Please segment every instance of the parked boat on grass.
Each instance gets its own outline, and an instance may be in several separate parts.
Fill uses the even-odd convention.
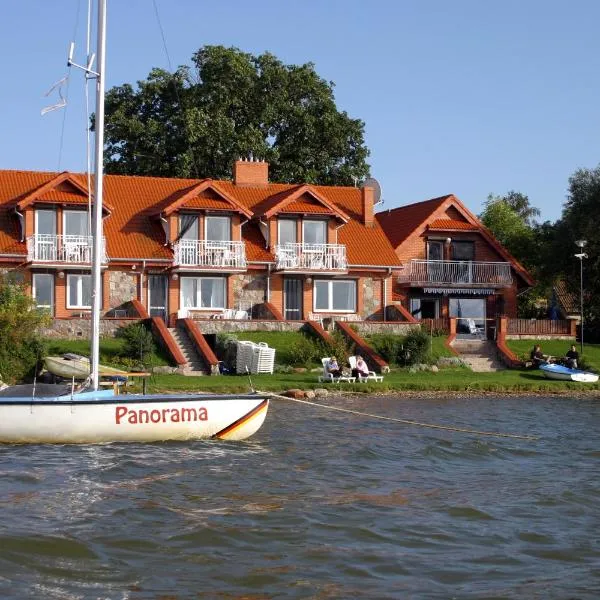
[[[570,368],[563,365],[552,363],[547,363],[540,365],[539,369],[543,372],[544,376],[550,379],[571,381],[587,383],[593,383],[598,381],[599,375],[594,373]]]
[[[45,367],[51,374],[68,379],[87,379],[90,375],[91,368],[89,358],[74,354],[66,354],[62,356],[48,356],[44,358]],[[103,365],[99,365],[99,371],[101,375],[120,376],[128,375],[126,371]]]

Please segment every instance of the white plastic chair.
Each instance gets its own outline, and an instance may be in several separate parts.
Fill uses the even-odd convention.
[[[333,374],[329,373],[327,369],[330,359],[330,357],[321,358],[323,367],[323,373],[318,377],[318,381],[323,383],[328,382],[335,383],[339,383],[343,381],[351,383],[355,383],[356,378],[347,376],[334,377]]]
[[[368,382],[369,380],[373,380],[376,382],[383,382],[383,375],[376,375],[375,371],[369,370],[367,375],[364,375],[359,372],[358,375],[358,382]],[[356,356],[350,356],[348,360],[350,365],[351,369],[356,369],[357,360]]]

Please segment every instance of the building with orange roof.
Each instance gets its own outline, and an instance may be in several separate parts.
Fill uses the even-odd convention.
[[[172,326],[180,317],[212,318],[227,314],[258,316],[269,310],[287,320],[330,317],[384,320],[392,303],[392,289],[402,263],[374,212],[374,189],[364,188],[269,183],[267,162],[239,160],[234,164],[232,181],[105,175],[104,187],[102,303],[105,316],[120,316],[131,299],[139,301],[151,316],[159,316]],[[0,271],[17,273],[30,289],[39,306],[47,307],[57,321],[80,318],[91,310],[91,265],[92,253],[87,194],[91,184],[83,174],[0,170]]]
[[[394,285],[393,298],[405,306],[416,319],[457,317],[457,333],[473,337],[493,337],[496,320],[500,316],[517,317],[517,296],[534,284],[530,274],[494,237],[490,231],[476,218],[456,196],[451,194],[377,213],[376,218],[391,243],[402,266]]]

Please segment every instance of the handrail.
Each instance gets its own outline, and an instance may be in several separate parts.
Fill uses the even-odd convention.
[[[459,261],[412,259],[408,265],[407,272],[400,276],[400,281],[411,282],[462,285],[468,284],[477,285],[512,285],[511,263],[505,262]]]
[[[93,254],[93,236],[63,234],[59,235],[51,234],[33,234],[27,238],[27,260],[37,262],[91,263]],[[101,263],[109,262],[106,253],[106,241],[103,236],[101,246]]]
[[[346,246],[342,244],[308,243],[286,243],[275,245],[276,269],[299,269],[322,270],[346,270],[348,266],[346,254]]]
[[[184,266],[226,267],[243,269],[247,267],[245,248],[245,243],[242,241],[229,241],[195,240],[182,239],[175,243],[173,248],[174,254],[174,264]]]

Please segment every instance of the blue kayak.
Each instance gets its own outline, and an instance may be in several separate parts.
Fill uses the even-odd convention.
[[[545,363],[539,367],[547,378],[560,380],[564,380],[589,383],[597,382],[599,378],[598,374],[570,368],[563,365],[550,363]]]

